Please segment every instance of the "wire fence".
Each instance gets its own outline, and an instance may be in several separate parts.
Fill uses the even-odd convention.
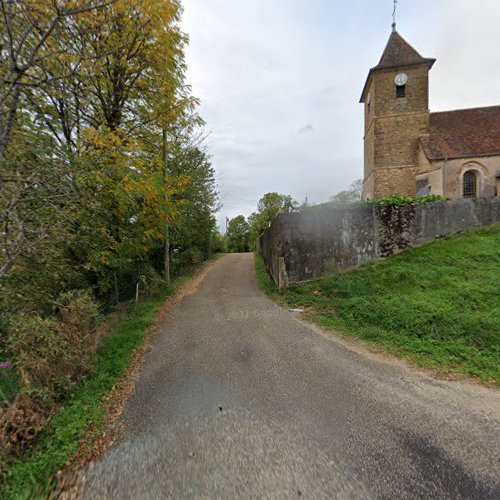
[[[102,314],[108,313],[123,303],[137,301],[139,297],[150,292],[150,288],[156,288],[162,283],[165,287],[164,274],[164,264],[162,252],[156,252],[147,262],[137,262],[131,269],[112,272],[111,285],[105,293],[101,292],[96,284],[93,291],[99,303],[99,309]],[[196,248],[181,249],[173,247],[170,256],[170,281],[176,280],[187,271],[210,257],[208,249],[201,251]]]

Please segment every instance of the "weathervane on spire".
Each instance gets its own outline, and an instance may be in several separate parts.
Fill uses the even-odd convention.
[[[398,2],[398,0],[393,0],[394,5],[393,12],[393,18],[392,29],[394,33],[396,30],[396,17]]]

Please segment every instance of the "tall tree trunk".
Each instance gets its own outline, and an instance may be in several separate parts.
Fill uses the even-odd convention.
[[[171,281],[170,272],[170,250],[169,227],[167,223],[165,231],[164,259],[164,279],[169,285]],[[168,163],[167,142],[167,133],[164,128],[162,132],[163,144],[163,148],[164,174],[165,182],[167,182],[168,169],[167,168]]]

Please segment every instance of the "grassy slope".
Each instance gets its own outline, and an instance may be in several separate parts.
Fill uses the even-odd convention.
[[[53,418],[32,451],[12,466],[9,471],[6,484],[0,491],[0,498],[31,498],[46,497],[51,479],[55,473],[63,467],[66,461],[77,448],[81,439],[90,428],[98,428],[104,420],[105,412],[102,403],[110,392],[126,371],[134,351],[141,345],[145,332],[152,324],[157,313],[168,297],[181,285],[188,281],[191,276],[183,276],[167,289],[154,298],[143,300],[133,306],[125,321],[105,338],[97,353],[94,374],[61,408]]]
[[[267,275],[261,256],[256,257],[256,268],[259,284],[272,296],[280,302],[289,306],[308,308],[307,318],[327,329],[334,329],[377,345],[395,354],[412,360],[420,366],[448,373],[463,373],[500,384],[500,224],[429,243],[417,248],[412,248],[383,261],[372,262],[352,271],[293,286],[281,294],[277,294],[273,283]]]

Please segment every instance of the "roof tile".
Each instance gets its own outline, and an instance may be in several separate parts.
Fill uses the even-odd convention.
[[[378,69],[395,67],[418,64],[434,61],[429,59],[424,58],[397,32],[393,30],[381,58],[376,68]]]
[[[429,133],[420,135],[420,140],[425,153],[429,160],[460,158],[479,156],[491,156],[500,155],[500,105],[491,107],[478,108],[441,112],[430,114],[430,122]]]

